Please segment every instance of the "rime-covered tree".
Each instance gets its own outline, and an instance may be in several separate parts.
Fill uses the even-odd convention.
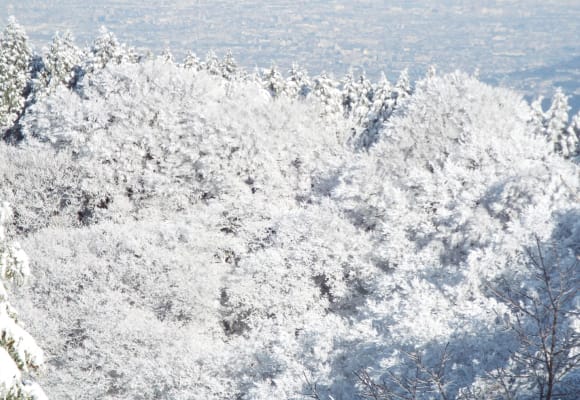
[[[159,58],[162,62],[169,64],[173,64],[174,62],[174,57],[170,49],[169,48],[165,48],[162,52]]]
[[[6,27],[0,36],[0,129],[4,129],[9,128],[21,112],[25,101],[25,92],[30,76],[29,70],[32,52],[28,44],[28,38],[23,28],[19,25],[14,17],[11,17]]]
[[[75,78],[75,68],[80,66],[83,55],[82,51],[74,44],[74,40],[72,35],[68,30],[64,34],[56,33],[53,38],[49,49],[43,60],[43,70],[40,71],[39,84],[47,88],[49,92],[53,90],[59,85],[63,85],[70,87]]]
[[[530,105],[531,109],[530,118],[530,124],[534,134],[539,135],[544,135],[546,117],[546,113],[543,111],[542,104],[544,97],[540,96],[533,101],[532,101]]]
[[[183,61],[182,66],[183,68],[196,72],[200,71],[202,68],[202,63],[198,56],[190,50],[187,54]]]
[[[396,105],[396,99],[394,96],[392,85],[383,73],[375,88],[373,94],[372,103],[370,104],[368,112],[358,132],[355,137],[354,144],[356,148],[368,149],[378,138],[379,133],[385,123],[392,114]]]
[[[237,77],[240,71],[236,61],[231,50],[228,50],[223,58],[220,63],[220,67],[222,75],[224,78],[231,81]]]
[[[570,150],[572,148],[571,156],[580,155],[580,112],[578,112],[572,119],[571,123],[567,129],[567,142]]]
[[[319,100],[323,107],[323,114],[328,115],[337,115],[343,113],[342,99],[342,95],[337,81],[324,72],[314,79],[314,84],[312,92],[315,97]]]
[[[345,117],[353,119],[357,124],[360,124],[361,119],[367,115],[373,98],[374,90],[370,81],[362,74],[358,79],[354,79],[353,75],[349,73],[345,77],[342,82],[342,102]]]
[[[270,94],[274,99],[286,93],[286,83],[282,75],[276,66],[272,65],[269,69],[263,71],[261,77],[262,85]]]
[[[561,244],[545,246],[537,239],[535,249],[528,249],[527,278],[514,284],[504,279],[489,288],[490,292],[513,312],[504,316],[505,325],[517,336],[518,346],[512,353],[508,366],[493,371],[490,376],[506,397],[523,398],[524,394],[532,393],[534,398],[545,400],[565,398],[576,395],[580,385],[572,382],[577,381],[580,364],[580,332],[577,327],[580,278],[578,271],[580,267],[580,252],[576,254],[568,248],[558,248]],[[577,242],[580,236],[572,231],[571,239]],[[575,221],[565,221],[573,227]]]
[[[312,89],[312,83],[309,76],[307,71],[296,64],[293,64],[291,68],[288,72],[288,76],[286,80],[286,86],[288,94],[292,97],[304,99],[308,96]]]
[[[398,102],[404,98],[408,97],[412,92],[408,69],[404,69],[401,73],[395,85],[394,91],[396,98]]]
[[[43,352],[18,320],[17,314],[8,301],[7,284],[22,284],[25,278],[30,274],[28,258],[17,243],[11,243],[5,238],[4,225],[10,213],[7,203],[3,203],[0,209],[0,398],[14,400],[43,400],[47,398],[39,386],[29,380],[30,373],[39,368],[44,362]]]
[[[137,57],[133,49],[119,42],[115,34],[109,31],[106,27],[102,26],[99,31],[99,35],[93,42],[90,48],[88,59],[84,62],[86,63],[85,67],[89,73],[103,68],[109,63],[118,64],[125,62],[137,62]]]
[[[553,96],[551,105],[546,113],[545,128],[545,134],[547,139],[553,146],[554,151],[566,157],[568,157],[574,153],[576,144],[573,138],[568,133],[566,129],[568,125],[568,113],[570,109],[567,97],[559,87]]]
[[[206,54],[204,64],[203,62],[203,67],[206,71],[212,75],[221,75],[220,61],[217,55],[213,50],[209,50]]]

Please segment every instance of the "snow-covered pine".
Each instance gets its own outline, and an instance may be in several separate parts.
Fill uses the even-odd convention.
[[[574,154],[576,149],[576,144],[573,138],[568,133],[566,129],[568,125],[568,113],[570,109],[567,96],[566,96],[559,87],[553,96],[551,105],[545,115],[545,131],[546,139],[554,146],[554,151],[567,158]]]
[[[274,98],[279,97],[286,93],[286,83],[282,75],[276,66],[272,65],[269,69],[263,71],[260,78],[262,82],[263,86],[270,94]]]
[[[343,114],[342,96],[339,82],[326,73],[324,72],[314,79],[314,83],[312,91],[313,96],[319,101],[323,108],[323,115],[332,117],[333,116],[337,116]]]
[[[22,325],[18,320],[17,314],[8,301],[8,285],[12,284],[21,285],[30,274],[28,258],[17,242],[8,242],[4,230],[4,226],[11,212],[10,208],[5,201],[0,208],[0,397],[4,399],[23,400],[45,400],[46,396],[40,387],[29,379],[30,373],[38,369],[44,362],[44,356],[42,351],[27,331],[23,329]]]
[[[90,75],[110,64],[132,63],[138,61],[138,57],[134,49],[120,43],[114,33],[109,31],[106,27],[102,26],[99,30],[99,34],[93,42],[87,52],[87,55],[82,65],[83,73]]]
[[[384,74],[382,74],[380,79],[373,91],[372,102],[369,107],[367,114],[359,127],[355,128],[355,133],[352,142],[355,148],[360,149],[369,149],[378,139],[379,132],[382,130],[383,126],[392,114],[396,106],[396,97],[394,96],[393,87]]]
[[[312,83],[309,76],[307,71],[298,65],[294,63],[291,68],[288,72],[288,76],[286,80],[286,85],[287,91],[290,96],[295,98],[304,99],[308,96],[312,89]]]
[[[23,28],[19,25],[14,17],[10,17],[7,25],[0,35],[0,131],[3,131],[11,126],[21,113],[25,102],[25,92],[30,75],[30,64],[32,53],[28,43],[28,38]]]
[[[189,50],[186,56],[183,61],[182,66],[183,68],[196,72],[200,71],[202,68],[202,63],[200,59],[198,58],[196,54]]]
[[[72,35],[68,30],[64,34],[56,33],[53,38],[51,45],[47,53],[43,58],[43,68],[39,73],[38,82],[34,85],[45,89],[49,92],[54,90],[58,85],[73,86],[75,78],[75,69],[80,67],[83,52],[74,44],[74,40]],[[35,87],[35,91],[40,91]]]
[[[567,134],[566,141],[568,149],[571,149],[569,153],[571,157],[576,156],[576,157],[580,156],[580,110],[572,119],[567,129],[566,134]]]
[[[404,69],[401,73],[395,85],[394,89],[395,97],[399,103],[405,98],[412,94],[412,90],[409,75],[408,69]]]

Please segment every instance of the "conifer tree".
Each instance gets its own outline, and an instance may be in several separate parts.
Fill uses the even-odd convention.
[[[283,77],[276,66],[272,65],[270,69],[266,70],[263,74],[261,79],[263,83],[263,87],[268,91],[273,98],[279,97],[286,92],[286,84]]]
[[[25,92],[30,75],[29,70],[31,58],[31,50],[28,44],[28,39],[24,30],[16,21],[14,17],[10,17],[8,24],[0,36],[0,128],[5,129],[10,127],[18,117],[24,105],[25,99]]]
[[[324,114],[328,115],[335,114],[340,114],[342,111],[342,98],[341,93],[338,87],[338,83],[324,72],[314,80],[314,84],[313,93],[324,106]]]
[[[238,74],[238,67],[236,62],[231,51],[232,50],[228,50],[222,61],[220,63],[220,67],[222,75],[225,79],[230,80],[235,79]]]
[[[580,112],[578,112],[572,119],[571,123],[567,129],[567,143],[570,150],[570,157],[580,155]]]
[[[169,64],[173,64],[174,62],[174,57],[170,49],[166,48],[162,51],[162,52],[159,58],[162,62]]]
[[[568,98],[559,87],[553,96],[550,108],[544,113],[541,105],[543,99],[541,96],[531,104],[532,112],[531,123],[536,134],[544,135],[555,153],[561,154],[565,158],[571,158],[576,156],[579,151],[579,117],[577,114],[568,125],[569,111],[571,107],[568,104]]]
[[[286,85],[287,89],[289,95],[293,97],[306,98],[312,90],[312,84],[306,70],[300,67],[296,64],[293,64],[291,68],[288,72],[288,77],[286,81]]]
[[[43,391],[37,384],[29,382],[27,378],[31,371],[38,369],[44,362],[43,353],[29,333],[24,330],[18,320],[16,311],[12,308],[8,300],[6,285],[10,283],[21,284],[30,273],[29,269],[28,258],[17,243],[10,243],[6,240],[4,232],[4,224],[11,210],[5,202],[0,209],[0,398],[14,400],[38,400],[47,399]]]
[[[392,114],[396,105],[396,99],[394,90],[391,84],[383,73],[379,82],[374,89],[371,103],[360,133],[357,137],[355,147],[367,149],[378,139],[379,132],[385,122]]]
[[[543,110],[542,105],[543,100],[543,96],[540,96],[530,104],[531,108],[531,113],[530,122],[533,128],[534,134],[539,135],[544,135],[544,130],[546,119],[546,114]]]
[[[553,97],[551,107],[546,113],[545,134],[549,142],[553,144],[555,152],[562,154],[564,157],[568,157],[573,150],[574,149],[569,148],[568,135],[566,129],[568,122],[568,113],[570,109],[567,96],[566,96],[559,87]]]
[[[191,70],[196,72],[201,70],[202,69],[202,65],[201,61],[197,56],[196,54],[190,51],[189,50],[182,64],[182,67],[186,69]]]
[[[399,78],[395,86],[395,92],[397,100],[407,97],[412,93],[411,88],[410,80],[408,70],[404,69],[400,74]]]
[[[109,63],[120,64],[123,62],[133,62],[137,61],[137,57],[133,49],[128,48],[124,45],[119,43],[117,37],[103,26],[100,28],[99,35],[95,40],[91,46],[87,69],[90,72],[104,68]]]
[[[81,62],[82,54],[81,50],[74,44],[74,40],[71,33],[68,31],[61,35],[58,31],[54,36],[49,50],[44,58],[43,65],[44,69],[42,79],[44,84],[50,91],[61,84],[70,86],[74,78],[74,71],[75,67],[79,66]]]
[[[203,66],[206,71],[212,75],[221,75],[220,62],[218,57],[214,51],[212,50],[211,50],[207,52]]]

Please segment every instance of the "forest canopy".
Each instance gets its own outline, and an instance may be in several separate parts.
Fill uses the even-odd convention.
[[[103,28],[90,46],[79,48],[70,33],[57,33],[47,49],[33,52],[23,29],[11,18],[0,38],[0,198],[11,205],[12,218],[2,218],[6,233],[0,232],[0,397],[24,399],[53,399],[555,399],[580,393],[580,298],[578,294],[580,261],[580,114],[570,117],[566,94],[557,90],[548,109],[542,109],[542,98],[529,105],[517,92],[483,83],[464,72],[438,74],[434,67],[413,84],[404,71],[396,82],[349,75],[339,79],[324,73],[314,78],[298,66],[284,73],[274,66],[249,73],[238,66],[232,53],[174,60],[171,52],[140,54]],[[24,289],[11,284],[18,274],[27,275],[32,274]]]

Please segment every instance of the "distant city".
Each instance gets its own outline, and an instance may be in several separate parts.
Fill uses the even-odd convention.
[[[481,80],[517,89],[530,99],[539,95],[550,96],[555,87],[562,87],[568,95],[575,112],[580,108],[580,2],[572,0],[546,1],[490,1],[468,2],[456,0],[430,1],[335,0],[257,1],[204,0],[194,1],[117,1],[107,0],[55,2],[28,0],[16,2],[0,0],[1,15],[14,15],[26,29],[33,44],[37,49],[47,45],[56,31],[71,30],[80,46],[91,42],[102,25],[114,32],[121,41],[140,49],[148,48],[158,53],[167,48],[180,60],[190,50],[202,58],[212,49],[222,56],[229,48],[238,62],[248,70],[276,64],[283,72],[296,62],[313,74],[325,71],[339,77],[349,71],[366,74],[375,80],[383,72],[394,81],[402,69],[408,68],[412,79],[422,76],[429,65],[435,64],[442,73],[460,69],[470,73],[479,69]]]

